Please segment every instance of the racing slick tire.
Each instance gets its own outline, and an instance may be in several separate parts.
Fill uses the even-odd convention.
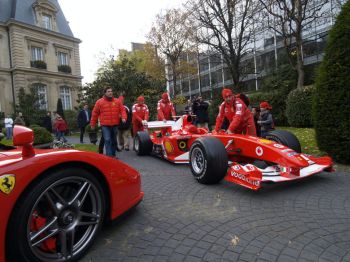
[[[301,146],[299,141],[297,137],[292,133],[288,131],[284,130],[275,130],[267,133],[266,138],[267,139],[277,142],[290,148],[299,153],[301,153]]]
[[[134,149],[138,156],[146,155],[150,155],[152,151],[153,145],[152,141],[148,132],[144,131],[138,131],[134,139]]]
[[[104,220],[106,208],[105,195],[103,188],[97,178],[89,172],[83,169],[74,167],[54,170],[33,182],[23,194],[17,202],[9,220],[6,235],[6,255],[7,261],[76,261],[83,256],[93,243],[102,226]]]
[[[200,137],[194,141],[191,147],[190,152],[190,167],[193,175],[198,182],[204,184],[214,184],[220,182],[225,176],[227,172],[228,164],[228,157],[227,152],[223,144],[219,139],[212,137]]]

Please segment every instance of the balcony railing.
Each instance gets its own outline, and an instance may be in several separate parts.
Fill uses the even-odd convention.
[[[71,74],[72,72],[71,67],[68,65],[58,65],[58,71],[61,72]]]
[[[37,68],[40,69],[47,69],[47,65],[44,61],[38,60],[34,60],[36,61],[31,61],[31,67]]]

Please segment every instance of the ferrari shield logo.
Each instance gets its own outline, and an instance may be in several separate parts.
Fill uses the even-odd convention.
[[[15,176],[10,174],[8,174],[0,176],[0,191],[6,194],[9,194],[13,189],[15,185]]]

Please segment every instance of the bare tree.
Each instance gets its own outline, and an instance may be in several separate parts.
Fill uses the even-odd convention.
[[[304,75],[303,46],[303,38],[302,33],[304,29],[308,27],[316,20],[326,15],[324,6],[330,1],[328,0],[259,0],[264,9],[275,18],[275,23],[268,26],[283,38],[283,43],[287,53],[287,56],[291,65],[298,74],[298,79],[297,86],[302,87],[304,83]]]
[[[197,39],[199,43],[210,46],[210,47],[221,55],[228,68],[230,74],[235,85],[239,85],[242,74],[241,62],[242,58],[249,50],[249,45],[252,40],[252,34],[255,29],[253,20],[256,9],[255,1],[251,0],[198,0],[193,2],[189,1],[185,6],[190,12],[194,20],[197,21]]]
[[[193,27],[190,24],[188,17],[188,13],[182,10],[178,9],[170,9],[162,13],[158,14],[150,32],[149,31],[148,37],[149,41],[158,49],[158,51],[164,55],[166,60],[169,64],[168,65],[167,72],[166,76],[168,81],[173,83],[173,87],[176,87],[177,76],[181,73],[178,66],[186,62],[179,63],[179,59],[190,41],[192,34]],[[174,93],[174,89],[170,91],[171,95],[175,94]]]

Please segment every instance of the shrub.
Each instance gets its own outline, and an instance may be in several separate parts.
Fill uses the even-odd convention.
[[[210,105],[208,109],[209,121],[209,125],[210,127],[216,124],[216,118],[218,114],[220,104],[223,102],[222,95],[221,96],[222,88],[213,90],[213,97]]]
[[[285,115],[286,105],[286,98],[288,94],[285,94],[279,90],[275,90],[277,91],[266,92],[262,93],[262,92],[257,93],[249,94],[249,98],[251,103],[251,106],[259,106],[260,102],[263,101],[268,101],[272,108],[271,112],[273,116],[275,124],[281,126],[286,126],[288,123],[287,119]]]
[[[77,112],[74,110],[64,110],[65,120],[67,124],[68,128],[70,131],[74,130],[78,130],[77,122],[77,118],[78,112]]]
[[[289,125],[293,127],[312,127],[312,119],[311,115],[312,101],[312,95],[314,90],[314,86],[306,86],[308,87],[299,88],[292,90],[289,94],[287,98],[286,105],[286,116],[288,120]]]
[[[349,115],[350,109],[350,75],[349,71],[350,65],[350,15],[350,1],[347,1],[343,6],[332,29],[329,34],[329,37],[325,51],[325,55],[318,72],[316,80],[316,87],[312,105],[312,112],[317,141],[319,148],[332,156],[334,160],[340,163],[350,163],[350,156],[349,152],[350,144],[350,119]]]
[[[49,131],[48,132],[45,128],[38,126],[34,125],[29,127],[34,131],[34,145],[49,143],[51,143],[53,140],[53,138]]]
[[[275,71],[271,72],[271,74],[263,79],[261,87],[263,92],[260,92],[249,94],[249,97],[251,102],[251,106],[258,106],[261,101],[268,101],[273,108],[271,112],[273,114],[274,120],[276,125],[284,126],[288,124],[287,118],[285,113],[286,109],[286,99],[290,91],[296,88],[297,84],[296,79],[297,79],[295,71],[291,67],[290,65],[285,62],[283,56],[279,61],[281,63]]]

